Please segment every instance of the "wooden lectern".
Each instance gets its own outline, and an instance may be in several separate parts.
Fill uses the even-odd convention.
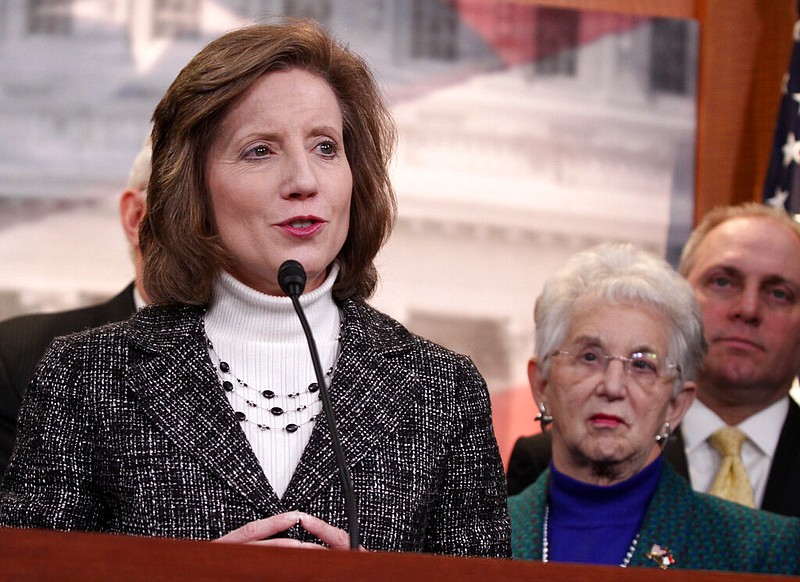
[[[79,582],[108,581],[148,581],[195,582],[230,580],[238,582],[278,580],[285,582],[447,581],[466,582],[490,581],[625,582],[752,582],[796,579],[800,578],[718,572],[590,566],[475,558],[459,558],[418,554],[381,553],[275,548],[182,540],[134,537],[118,535],[61,532],[38,530],[0,529],[0,580]]]

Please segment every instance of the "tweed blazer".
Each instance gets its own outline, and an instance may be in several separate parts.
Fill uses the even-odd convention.
[[[133,291],[135,285],[131,283],[117,295],[104,303],[83,308],[51,313],[26,314],[0,322],[0,476],[4,472],[15,442],[18,415],[24,393],[39,361],[54,338],[112,322],[121,321],[131,316],[135,311]]]
[[[214,539],[252,520],[291,510],[303,510],[341,528],[347,526],[342,491],[326,422],[318,422],[282,500],[272,490],[221,389],[205,343],[201,307],[147,307],[127,321],[55,340],[30,385],[20,418],[18,443],[0,490],[0,525],[114,532],[139,535]],[[470,360],[411,334],[398,323],[361,302],[345,301],[342,351],[329,389],[359,505],[362,543],[368,549],[501,557],[510,555],[510,533],[502,465],[492,427],[487,386]],[[313,542],[309,533],[294,528],[288,535]]]
[[[669,568],[785,574],[800,575],[800,520],[750,508],[706,494],[694,492],[686,480],[676,473],[669,463],[663,463],[661,476],[655,492],[645,513],[638,544],[630,565],[644,567],[660,567],[659,563],[647,555],[655,545],[669,548],[675,561]],[[544,512],[550,473],[549,468],[531,485],[518,495],[509,498],[509,509],[512,522],[512,548],[515,559],[541,560]]]
[[[763,498],[761,504],[761,509],[788,516],[800,517],[800,449],[800,407],[793,399],[789,398],[789,407],[773,457]],[[543,471],[547,469],[552,456],[551,445],[551,434],[547,432],[531,436],[521,437],[516,442],[510,457],[507,473],[507,485],[509,495],[515,495],[534,482]],[[664,452],[664,457],[681,476],[690,479],[681,426],[668,442]]]

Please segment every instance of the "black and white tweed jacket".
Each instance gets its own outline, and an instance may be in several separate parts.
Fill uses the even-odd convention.
[[[44,358],[28,390],[21,415],[17,445],[0,491],[0,525],[111,532],[137,535],[213,539],[252,520],[295,509],[313,514],[339,527],[346,527],[343,497],[326,423],[318,423],[282,500],[270,486],[221,389],[205,345],[200,307],[149,307],[124,322],[57,339]],[[359,302],[345,301],[341,306],[346,320],[341,355],[331,385],[331,394],[359,505],[362,542],[367,549],[502,557],[510,554],[504,475],[491,423],[489,399],[485,383],[470,360],[413,335],[392,319]],[[291,530],[290,535],[309,540],[307,532]]]

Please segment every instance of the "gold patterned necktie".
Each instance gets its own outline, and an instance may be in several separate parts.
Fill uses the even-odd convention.
[[[735,427],[727,426],[713,433],[708,440],[710,445],[716,449],[722,456],[722,460],[719,471],[716,476],[710,490],[711,494],[754,508],[754,494],[741,455],[742,444],[747,437],[742,431]]]

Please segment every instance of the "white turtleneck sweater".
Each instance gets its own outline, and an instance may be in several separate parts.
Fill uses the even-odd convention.
[[[315,423],[309,420],[323,411],[318,391],[311,393],[308,388],[316,379],[306,339],[290,298],[266,295],[245,285],[224,271],[215,281],[211,304],[204,317],[206,333],[213,345],[210,355],[221,381],[229,380],[234,389],[225,393],[235,412],[243,412],[246,417],[241,426],[278,498],[282,498],[312,433]],[[340,315],[331,293],[339,269],[335,264],[321,287],[300,296],[300,302],[313,332],[324,372],[334,365],[339,351]],[[226,374],[219,369],[219,360],[229,363],[230,371]],[[300,426],[296,432],[289,432],[284,429],[290,422]],[[269,411],[275,406],[287,411],[277,417]],[[269,400],[261,394],[266,389],[277,394]],[[269,430],[259,428],[259,424],[269,426]],[[249,385],[244,388],[237,379]]]

